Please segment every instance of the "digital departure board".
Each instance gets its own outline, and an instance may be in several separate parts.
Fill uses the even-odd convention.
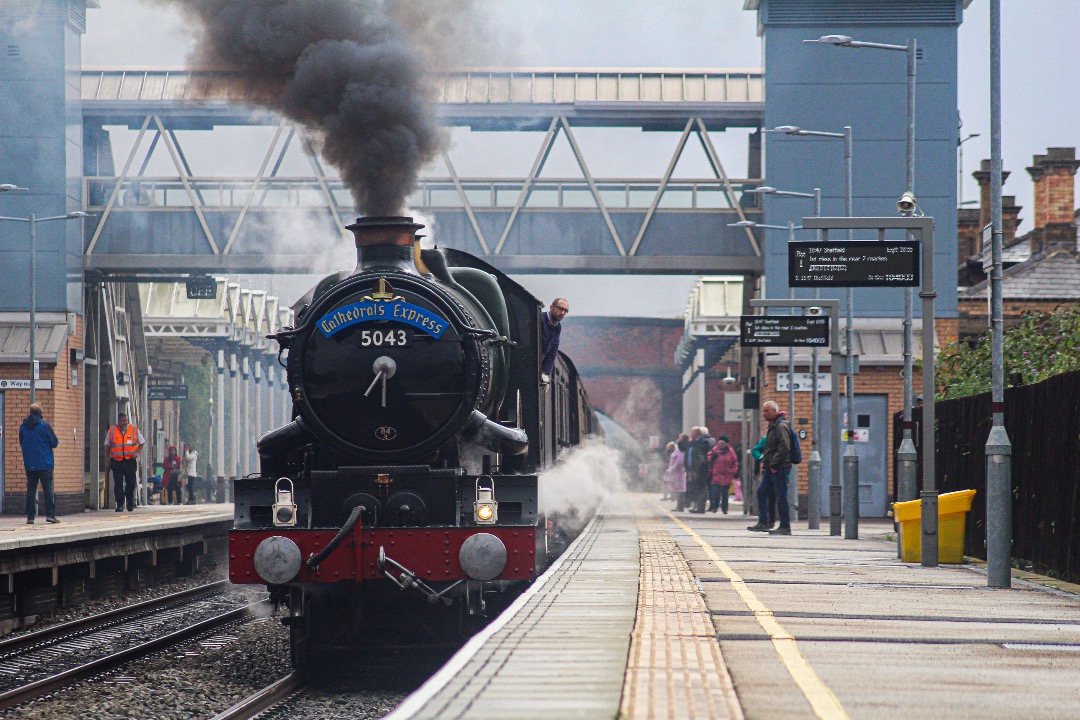
[[[897,241],[854,241],[820,242],[797,241],[788,243],[789,276],[788,281],[790,287],[917,287],[920,283],[920,242],[911,240]]]
[[[740,321],[740,341],[743,346],[774,347],[807,346],[826,347],[829,343],[829,316],[813,316],[743,315]]]

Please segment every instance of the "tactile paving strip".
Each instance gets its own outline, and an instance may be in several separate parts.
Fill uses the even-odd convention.
[[[640,572],[637,617],[632,637],[621,708],[620,718],[669,718],[673,719],[720,718],[742,719],[743,714],[717,640],[711,617],[686,561],[671,535],[653,518],[641,518],[638,522],[641,567]]]

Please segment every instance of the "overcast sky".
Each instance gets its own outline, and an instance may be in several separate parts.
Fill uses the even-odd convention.
[[[551,67],[677,68],[756,68],[761,66],[761,44],[755,30],[755,13],[742,10],[743,0],[679,0],[667,4],[646,0],[477,0],[503,40],[490,64]],[[1003,143],[1005,168],[1014,172],[1003,189],[1023,206],[1021,232],[1031,228],[1031,181],[1025,170],[1034,155],[1052,146],[1075,147],[1080,141],[1080,41],[1080,0],[1004,0],[1003,5]],[[87,66],[183,66],[191,41],[178,14],[151,0],[101,0],[102,8],[89,10],[82,59]],[[959,104],[964,134],[981,133],[964,146],[964,199],[978,197],[970,174],[981,158],[989,157],[989,0],[973,0],[960,29]],[[625,294],[624,284],[577,279],[561,280],[532,277],[521,278],[544,298],[557,292],[571,297],[575,311],[590,314],[641,314],[671,317],[682,313],[691,280],[635,283],[638,302],[610,301]],[[583,150],[596,176],[661,176],[670,149],[661,138],[634,139],[649,144],[641,153],[605,153],[611,138],[595,137],[582,139]],[[499,153],[471,153],[473,138],[455,135],[454,157],[461,175],[485,175],[487,167],[467,165],[469,155],[493,156]],[[721,153],[735,178],[745,173],[744,139],[735,135]],[[679,172],[692,177],[699,166],[691,156]],[[566,168],[570,160],[552,157],[552,173]],[[522,156],[527,166],[535,149],[531,147]],[[639,169],[627,158],[641,158]]]

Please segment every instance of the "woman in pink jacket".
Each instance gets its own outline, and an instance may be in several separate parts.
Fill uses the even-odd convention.
[[[709,491],[710,502],[709,511],[714,513],[721,508],[724,514],[728,514],[728,498],[731,486],[738,474],[738,456],[730,446],[728,436],[719,436],[716,445],[708,452],[708,459],[710,468],[711,480]]]
[[[669,465],[664,475],[665,482],[668,492],[672,494],[677,502],[675,511],[682,511],[685,506],[686,476],[685,467],[685,453],[681,443],[669,442],[666,449],[670,452]]]

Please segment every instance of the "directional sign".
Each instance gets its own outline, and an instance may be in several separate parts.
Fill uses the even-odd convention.
[[[917,240],[894,241],[788,242],[789,286],[794,287],[917,287],[920,283],[920,244]]]
[[[30,390],[30,381],[27,377],[26,379],[0,379],[0,390]],[[35,390],[51,390],[53,386],[51,379],[37,379],[35,382]]]
[[[147,387],[147,394],[148,400],[188,400],[188,385],[151,385]]]
[[[813,389],[813,377],[812,373],[795,373],[795,385],[794,390],[797,392],[811,392]],[[831,375],[827,372],[822,372],[818,374],[817,380],[818,392],[822,392],[826,393],[831,392]],[[789,373],[777,373],[776,380],[776,392],[789,392]]]
[[[743,315],[740,321],[740,343],[745,346],[787,347],[794,346],[827,346],[829,342],[829,318],[825,316],[775,316]]]

